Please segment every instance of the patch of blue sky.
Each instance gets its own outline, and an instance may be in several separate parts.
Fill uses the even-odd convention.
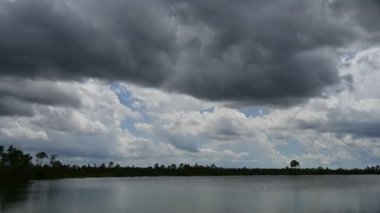
[[[243,113],[248,117],[256,117],[264,115],[269,114],[270,110],[269,109],[264,107],[251,106],[239,108],[238,110]]]
[[[132,96],[131,92],[127,90],[127,89],[116,82],[115,82],[111,84],[111,89],[114,91],[118,98],[121,104],[122,104],[133,110],[138,111],[142,116],[139,120],[140,122],[151,123],[151,119],[146,111],[145,107],[143,105],[139,104],[137,100]],[[121,128],[129,130],[132,134],[137,134],[138,132],[135,128],[134,123],[135,125],[135,120],[131,118],[126,118],[122,121]]]
[[[136,104],[137,102],[133,97],[130,91],[120,85],[119,83],[115,82],[111,84],[111,88],[115,93],[118,97],[120,102],[121,103],[126,106],[134,110],[138,110],[140,111],[141,106],[140,106]]]
[[[138,132],[135,127],[135,125],[134,127],[135,121],[132,119],[127,118],[123,120],[121,124],[121,128],[125,130],[125,129],[132,133],[134,135],[136,135]]]

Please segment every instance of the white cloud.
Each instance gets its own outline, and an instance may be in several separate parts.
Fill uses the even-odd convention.
[[[121,83],[121,88],[130,92],[133,99],[133,104],[134,104],[141,109],[145,109],[160,113],[162,112],[185,111],[192,111],[203,110],[211,108],[216,105],[221,105],[222,103],[213,102],[200,100],[190,96],[181,94],[165,92],[157,89],[149,88],[142,88],[138,86],[130,84]]]
[[[341,68],[341,75],[352,75],[352,87],[347,87],[338,92],[332,92],[323,97],[314,98],[305,104],[283,109],[272,109],[266,114],[260,114],[254,117],[245,115],[234,108],[227,108],[228,104],[220,103],[212,103],[191,98],[185,95],[169,94],[153,89],[144,89],[124,84],[125,87],[146,111],[150,118],[149,122],[140,122],[135,125],[136,129],[152,138],[171,144],[180,149],[189,150],[196,149],[203,154],[217,152],[221,153],[231,151],[235,153],[245,152],[251,158],[255,158],[255,149],[259,149],[266,154],[257,161],[270,160],[269,165],[286,165],[293,157],[302,160],[305,166],[338,166],[342,165],[353,166],[363,164],[379,163],[379,159],[373,150],[377,150],[380,145],[379,135],[370,135],[378,132],[376,127],[380,127],[380,102],[376,91],[380,91],[376,83],[376,79],[380,78],[378,71],[379,49],[371,49],[359,53],[345,61]],[[287,154],[283,150],[283,146],[291,146],[291,144],[303,148],[300,153],[291,150]],[[208,107],[214,107],[213,110],[201,111]]]
[[[7,137],[12,138],[20,138],[30,140],[34,140],[39,139],[44,140],[48,140],[48,136],[45,131],[33,129],[29,127],[26,125],[22,125],[22,122],[14,120],[15,121],[9,121],[9,123],[7,123],[7,126],[0,129],[0,132]]]
[[[185,95],[164,92],[157,89],[144,88],[122,82],[115,87],[99,81],[91,80],[80,82],[63,82],[45,81],[41,83],[55,88],[55,93],[60,95],[64,91],[65,97],[70,100],[70,94],[80,101],[78,106],[59,104],[54,105],[30,103],[24,105],[34,112],[32,116],[0,116],[0,139],[9,144],[10,142],[33,151],[44,150],[57,153],[68,161],[85,163],[112,160],[116,162],[140,165],[150,165],[155,162],[164,163],[214,163],[222,165],[284,167],[292,159],[300,160],[302,166],[329,166],[333,167],[348,166],[362,166],[380,163],[380,92],[380,85],[376,82],[380,81],[380,49],[372,48],[344,58],[341,68],[341,75],[352,75],[352,83],[338,92],[331,91],[324,96],[311,99],[306,103],[289,108],[265,108],[266,113],[258,113],[253,116],[246,114],[239,110],[239,104],[204,101]],[[30,88],[40,88],[41,79],[28,82]],[[16,93],[21,97],[39,98],[24,91]],[[7,91],[15,92],[9,84]],[[123,97],[129,102],[123,104]]]
[[[34,116],[4,117],[0,117],[0,136],[4,141],[8,141],[27,148],[31,150],[39,150],[44,148],[63,156],[84,156],[91,157],[92,151],[94,156],[111,157],[113,150],[118,149],[119,144],[114,135],[121,134],[122,131],[120,126],[125,118],[138,119],[139,113],[121,104],[117,96],[107,84],[93,80],[88,80],[83,82],[44,82],[45,85],[49,85],[53,87],[57,84],[61,88],[66,91],[71,91],[72,95],[80,99],[81,105],[77,107],[71,107],[63,105],[46,105],[32,104]],[[29,81],[30,87],[39,87],[32,84],[40,84],[41,82],[37,80],[35,82]],[[43,144],[39,139],[46,140]]]

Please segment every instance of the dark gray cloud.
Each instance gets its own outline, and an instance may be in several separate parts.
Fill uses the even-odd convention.
[[[52,0],[15,0],[0,2],[0,76],[9,76],[21,78],[44,78],[66,80],[79,80],[90,77],[108,80],[122,80],[189,94],[204,99],[283,105],[294,104],[321,94],[327,87],[338,84],[341,80],[337,71],[334,55],[336,51],[356,43],[365,41],[372,42],[376,40],[380,30],[376,22],[380,15],[378,1],[369,0],[359,4],[354,1],[337,0],[333,1],[320,0],[312,1],[290,0],[276,1],[271,0],[235,1],[219,0],[197,1],[176,1],[164,0],[160,1],[114,0],[107,1],[97,0],[68,0],[64,1]],[[47,101],[37,96],[23,96],[14,92],[12,96],[23,99],[31,98],[36,102]]]
[[[374,111],[370,112],[363,110],[364,111],[354,110],[349,110],[345,111],[341,110],[333,110],[328,113],[329,122],[326,124],[319,127],[324,131],[329,131],[334,132],[340,134],[350,134],[356,137],[368,137],[372,138],[372,137],[376,138],[380,137],[380,117],[379,113]]]
[[[355,35],[350,29],[340,26],[340,22],[329,15],[330,11],[329,7],[324,5],[324,1],[285,1],[182,1],[172,8],[175,14],[185,26],[206,27],[210,32],[207,41],[199,36],[195,36],[191,42],[199,44],[191,46],[186,60],[190,61],[180,77],[175,87],[182,91],[188,92],[200,97],[209,98],[216,100],[223,99],[264,102],[279,104],[291,103],[320,94],[325,86],[336,84],[340,81],[336,68],[335,62],[330,56],[334,49],[346,45],[346,39],[352,40]]]
[[[350,135],[355,138],[380,138],[380,116],[379,112],[371,111],[362,111],[355,109],[347,109],[338,108],[327,111],[326,119],[316,120],[313,121],[309,120],[295,120],[294,123],[297,128],[304,129],[313,129],[320,132],[330,132],[335,134],[339,136],[343,136]]]
[[[36,80],[32,81],[30,80],[16,79],[6,78],[0,80],[0,96],[6,97],[6,96],[15,98],[21,101],[40,104],[49,105],[63,105],[76,107],[80,106],[80,98],[77,92],[73,89],[68,88],[59,85],[59,83],[48,81]]]
[[[376,32],[378,37],[379,35],[380,26],[377,21],[380,13],[380,1],[376,0],[365,0],[361,1],[353,0],[336,0],[331,2],[331,7],[334,11],[338,15],[346,16],[354,18],[354,22],[350,23],[354,26],[356,24],[360,24],[360,26],[366,29],[370,32]]]
[[[33,114],[33,110],[30,104],[23,102],[12,97],[7,96],[5,97],[0,95],[0,116],[32,116]]]
[[[26,77],[39,77],[65,79],[76,79],[87,77],[128,80],[153,85],[161,83],[167,72],[171,70],[169,61],[172,56],[175,38],[170,33],[165,31],[166,26],[162,26],[164,21],[158,12],[154,10],[155,3],[152,2],[152,9],[147,8],[140,1],[111,1],[107,3],[103,1],[71,1],[39,0],[35,1],[21,0],[14,1],[2,1],[0,5],[1,9],[0,16],[0,52],[1,74],[6,75]]]
[[[33,104],[54,106],[77,107],[81,106],[81,102],[79,94],[74,88],[68,88],[63,86],[56,82],[43,80],[29,80],[21,78],[15,78],[3,77],[0,81],[0,116],[11,116],[15,115],[24,116],[32,116],[34,112],[33,109]]]

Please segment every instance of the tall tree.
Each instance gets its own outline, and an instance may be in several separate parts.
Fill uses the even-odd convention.
[[[56,162],[60,162],[57,160],[57,155],[55,154],[51,154],[50,156],[49,163],[51,167],[53,167],[58,163]]]
[[[112,161],[108,163],[108,168],[113,168],[114,164]]]
[[[290,167],[293,168],[299,168],[300,165],[298,161],[294,160],[293,159],[290,163]]]
[[[44,158],[49,158],[47,154],[44,152],[42,151],[40,152],[35,155],[37,159],[38,162],[39,160],[39,164],[41,167]]]

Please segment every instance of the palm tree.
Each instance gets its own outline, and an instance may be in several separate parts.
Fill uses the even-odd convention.
[[[290,163],[290,167],[293,168],[299,168],[300,166],[299,162],[295,160],[292,160]]]
[[[42,151],[40,152],[35,155],[37,159],[38,162],[39,160],[39,164],[41,167],[42,163],[42,162],[44,158],[48,158],[48,155],[44,152]]]

